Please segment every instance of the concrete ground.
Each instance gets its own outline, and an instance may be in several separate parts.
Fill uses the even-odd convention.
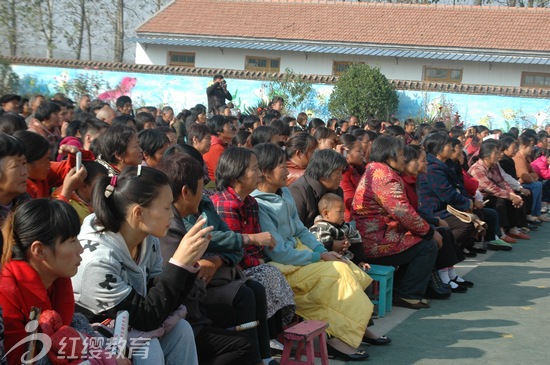
[[[432,300],[430,309],[413,310],[396,307],[383,318],[375,319],[375,326],[370,328],[377,334],[387,334],[393,341],[389,346],[363,346],[371,357],[366,361],[353,363],[358,364],[386,364],[390,365],[411,364],[450,364],[454,365],[479,364],[550,364],[550,223],[546,223],[535,232],[531,232],[531,240],[519,241],[510,252],[489,252],[463,262],[457,266],[457,272],[476,284],[464,294],[454,293],[449,300]],[[331,359],[329,363],[333,365],[345,363]],[[318,358],[315,364],[321,364]]]

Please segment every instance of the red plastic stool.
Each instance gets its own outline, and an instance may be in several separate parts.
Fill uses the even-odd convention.
[[[283,334],[284,340],[284,348],[280,364],[283,365],[294,365],[301,364],[314,365],[314,357],[320,357],[322,365],[328,365],[328,356],[325,331],[328,327],[328,323],[320,321],[306,320],[286,329]],[[289,358],[294,342],[297,342],[297,349],[294,360]],[[314,352],[314,340],[317,336],[319,339],[319,352]],[[300,360],[303,354],[304,344],[307,358],[305,362]]]

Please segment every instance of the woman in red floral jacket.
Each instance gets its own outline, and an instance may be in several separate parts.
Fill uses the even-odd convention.
[[[404,144],[402,140],[389,136],[380,136],[373,143],[369,163],[364,174],[359,183],[352,205],[351,213],[363,240],[363,247],[370,263],[385,265],[408,265],[402,279],[396,287],[395,305],[416,309],[430,307],[424,296],[437,255],[438,249],[442,244],[442,236],[423,220],[411,205],[406,195],[400,174],[404,169]]]

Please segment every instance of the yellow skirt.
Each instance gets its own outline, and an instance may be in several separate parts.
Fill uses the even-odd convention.
[[[343,262],[331,261],[321,261],[303,266],[285,265],[273,262],[269,263],[281,270],[292,288],[295,295],[296,307],[296,313],[305,319],[326,321],[329,325],[328,333],[355,348],[359,347],[373,311],[373,305],[364,291],[373,280],[366,273],[354,264],[347,264]],[[311,250],[298,240],[297,250]]]

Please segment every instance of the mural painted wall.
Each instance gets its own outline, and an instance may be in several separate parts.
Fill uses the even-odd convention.
[[[114,103],[118,96],[127,95],[132,98],[135,107],[150,105],[158,107],[171,105],[176,111],[199,104],[207,105],[206,88],[212,81],[210,77],[203,77],[106,71],[95,69],[81,69],[12,65],[13,69],[21,78],[19,93],[23,95],[42,94],[50,95],[59,92],[65,92],[70,95],[76,84],[86,82],[93,93],[103,100]],[[466,125],[482,124],[492,128],[507,129],[512,126],[524,127],[541,126],[550,123],[550,99],[540,99],[482,95],[475,95],[411,91],[399,91],[399,106],[396,116],[400,119],[411,117],[421,119],[433,119],[440,118],[450,120],[457,112]],[[234,105],[242,110],[258,105],[259,101],[266,98],[264,81],[233,79],[227,78],[228,90],[232,93]],[[327,120],[329,116],[327,105],[333,85],[315,84],[309,98],[295,112],[305,111],[312,116]]]

